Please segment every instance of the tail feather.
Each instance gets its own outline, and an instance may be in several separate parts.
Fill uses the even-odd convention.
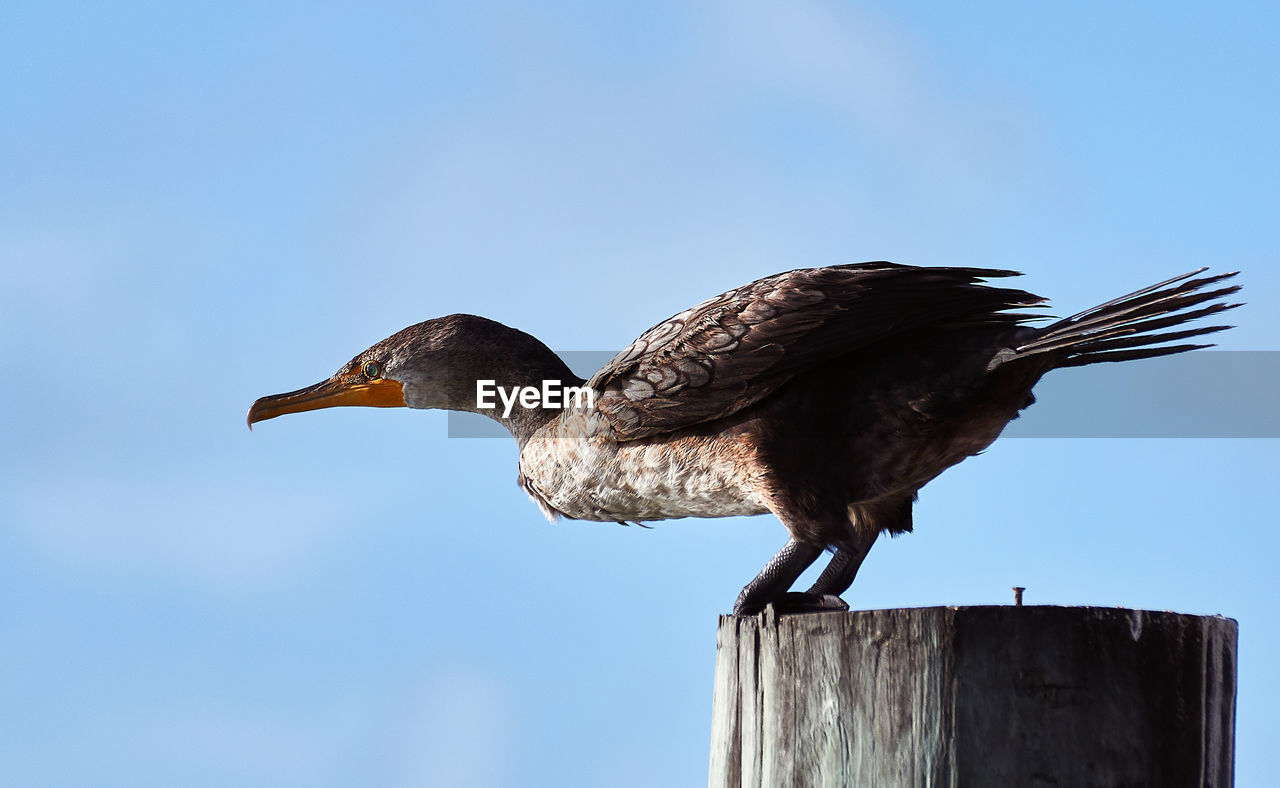
[[[1239,272],[1231,273],[1187,281],[1167,289],[1145,288],[1134,294],[1126,295],[1059,321],[1046,327],[1027,347],[1047,342],[1061,335],[1081,336],[1087,332],[1127,324],[1143,318],[1173,313],[1239,291],[1239,285],[1208,292],[1195,292],[1206,286],[1234,276]],[[1168,281],[1177,282],[1190,274]]]
[[[1024,357],[1048,353],[1062,354],[1055,366],[1076,366],[1097,362],[1120,361],[1165,355],[1213,346],[1200,344],[1160,345],[1164,343],[1217,332],[1231,327],[1221,325],[1158,333],[1163,329],[1182,325],[1190,321],[1238,307],[1240,303],[1225,303],[1220,300],[1239,291],[1239,285],[1208,289],[1212,286],[1236,276],[1237,272],[1194,278],[1208,269],[1202,268],[1108,301],[1058,321],[1038,331],[1026,342],[1015,349],[1016,357]]]
[[[1058,351],[1077,346],[1081,343],[1081,337],[1068,333],[1064,333],[1053,337],[1042,337],[1033,342],[1020,346],[1017,350],[1019,356],[1023,357]],[[1114,337],[1128,335],[1133,333],[1133,329],[1126,327],[1117,327],[1109,330],[1093,332],[1088,335],[1090,342],[1105,340]]]
[[[1116,362],[1157,357],[1212,347],[1216,345],[1211,344],[1186,344],[1157,348],[1147,348],[1135,350],[1092,353],[1073,356],[1057,364],[1057,367],[1070,367],[1102,362]]]
[[[1169,316],[1148,319],[1131,325],[1136,333],[1144,333],[1180,325],[1204,317],[1241,306],[1241,303],[1216,303],[1203,308],[1187,312],[1182,312]]]
[[[1124,295],[1082,311],[1062,319],[1059,323],[1067,323],[1084,317],[1093,313],[1105,310],[1110,307],[1132,298],[1140,296],[1207,271],[1208,267],[1206,266]]]
[[[1229,329],[1235,327],[1230,325],[1217,325],[1208,327],[1169,332],[1150,334],[1140,334],[1114,339],[1094,342],[1090,341],[1090,353],[1146,346],[1175,341],[1196,336],[1200,336]]]

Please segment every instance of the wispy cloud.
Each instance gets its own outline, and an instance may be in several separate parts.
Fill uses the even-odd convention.
[[[34,784],[63,779],[74,785],[81,769],[93,770],[98,785],[270,786],[375,785],[397,788],[444,785],[453,788],[496,788],[513,784],[514,745],[511,700],[496,678],[477,667],[433,666],[417,677],[391,675],[354,693],[345,685],[312,687],[305,702],[278,701],[233,690],[217,697],[195,692],[164,698],[150,694],[100,699],[50,731],[37,724],[38,741],[25,741],[27,749],[0,770],[13,784]],[[23,744],[31,730],[15,730],[5,745]]]
[[[512,784],[514,734],[511,703],[505,690],[495,678],[477,669],[458,666],[437,671],[425,677],[418,687],[404,696],[401,708],[405,716],[396,727],[396,737],[391,740],[392,748],[389,778],[394,785],[413,786],[439,785],[460,788],[495,788]]]
[[[158,579],[183,586],[236,595],[288,583],[313,566],[314,558],[332,548],[353,522],[341,516],[346,509],[324,485],[291,488],[202,468],[185,472],[153,467],[149,476],[133,468],[121,473],[105,470],[80,473],[72,469],[23,477],[4,486],[5,518],[14,534],[49,562],[106,578]]]

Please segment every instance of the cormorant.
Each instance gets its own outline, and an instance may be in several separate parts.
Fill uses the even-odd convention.
[[[1015,271],[952,267],[920,267],[877,262],[796,270],[761,279],[701,303],[648,330],[586,382],[543,344],[526,333],[478,316],[457,314],[412,325],[360,353],[329,379],[303,390],[258,399],[248,412],[249,424],[293,412],[344,405],[451,409],[484,413],[503,424],[520,445],[518,482],[548,517],[620,522],[774,513],[791,538],[737,597],[734,614],[753,614],[771,602],[788,611],[848,609],[841,598],[879,533],[910,532],[917,490],[949,467],[985,449],[1033,401],[1032,386],[1049,370],[1098,362],[1146,358],[1209,346],[1168,343],[1229,328],[1221,325],[1164,331],[1239,305],[1222,301],[1240,287],[1219,285],[1236,273],[1199,277],[1207,268],[1183,274],[1041,327],[1030,326],[1045,298],[983,281],[1018,275]],[[834,555],[808,592],[788,592],[793,581],[827,549]]]

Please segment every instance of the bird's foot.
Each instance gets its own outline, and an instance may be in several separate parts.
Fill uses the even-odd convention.
[[[767,605],[772,605],[778,615],[785,615],[828,612],[840,612],[849,610],[848,604],[838,596],[831,594],[822,594],[811,592],[788,592],[764,604],[751,605],[739,603],[735,606],[734,615],[740,617],[754,615],[762,612]]]
[[[795,614],[825,612],[841,612],[849,610],[849,605],[837,595],[831,594],[823,594],[805,591],[807,592],[788,592],[773,602],[776,610],[779,614]]]

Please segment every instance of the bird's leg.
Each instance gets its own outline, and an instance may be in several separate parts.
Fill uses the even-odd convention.
[[[838,597],[851,586],[860,567],[881,532],[899,533],[912,530],[912,508],[914,500],[914,492],[878,501],[860,503],[849,507],[849,528],[846,535],[834,542],[836,552],[830,562],[807,592],[812,595],[829,595]]]
[[[834,556],[809,590],[809,594],[838,596],[849,588],[854,580],[857,572],[874,542],[875,536],[868,539],[864,538],[843,542],[838,545]]]
[[[769,603],[779,601],[798,577],[813,563],[822,552],[822,548],[807,544],[792,538],[766,565],[762,571],[749,583],[742,590],[735,603],[733,615],[742,616],[758,613]]]

